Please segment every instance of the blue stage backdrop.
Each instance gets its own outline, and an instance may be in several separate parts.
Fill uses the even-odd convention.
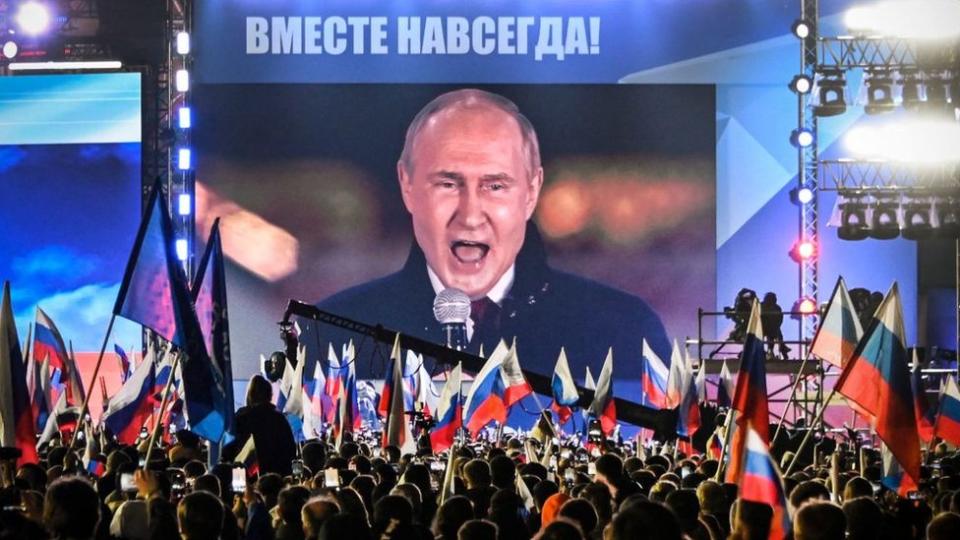
[[[76,353],[99,351],[139,222],[141,181],[141,82],[139,73],[0,77],[0,184],[3,194],[0,224],[0,280],[10,280],[20,339],[24,341],[38,305],[54,320],[65,340],[72,340]],[[140,326],[120,320],[114,328],[112,340],[128,350],[140,347]]]

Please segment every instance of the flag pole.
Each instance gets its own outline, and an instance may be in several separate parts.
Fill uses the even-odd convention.
[[[805,380],[806,378],[804,371],[810,357],[809,350],[801,363],[796,379],[793,386],[792,391],[784,410],[780,418],[772,440],[776,441],[778,435],[781,429],[787,414],[796,397],[796,392],[801,380]]]
[[[156,422],[154,424],[151,435],[149,444],[145,458],[144,465],[145,471],[149,464],[150,460],[162,422],[164,411],[168,403],[170,389],[175,378],[175,374],[182,352],[175,354],[169,377],[164,388],[161,403]]]
[[[824,402],[822,403],[813,421],[808,427],[807,431],[798,447],[794,456],[784,474],[784,476],[788,476],[792,471],[805,447],[807,445],[817,423],[822,420],[825,410],[828,405],[833,399],[837,392],[837,385],[835,385],[831,392]]]
[[[32,343],[32,339],[33,323],[28,323],[28,332],[26,342],[24,347],[25,353],[23,357],[24,365],[28,365],[32,351],[31,347]],[[28,373],[27,377],[35,377],[35,375]]]
[[[103,340],[102,344],[94,370],[91,381],[95,381],[98,377],[106,349],[116,316],[116,314],[112,313],[109,321],[107,330]],[[71,440],[68,450],[72,450],[78,439],[77,435],[84,424],[82,421],[88,411],[89,401],[92,392],[84,392],[84,398],[79,415],[79,425]],[[73,368],[79,370],[75,361]],[[79,372],[76,376],[80,377]],[[82,377],[80,383],[82,386]],[[69,380],[66,384],[70,384]]]
[[[719,482],[722,476],[724,463],[728,452],[731,439],[732,427],[735,411],[732,407],[728,409],[725,421],[723,443],[721,449],[721,454],[714,480]]]

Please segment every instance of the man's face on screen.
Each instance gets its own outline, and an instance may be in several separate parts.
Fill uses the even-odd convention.
[[[407,171],[402,164],[398,166],[402,195],[407,209],[411,213],[415,237],[429,264],[445,286],[461,289],[472,298],[483,297],[514,262],[524,240],[526,222],[534,212],[542,180],[542,170],[530,171],[519,125],[510,115],[494,108],[481,106],[468,108],[450,108],[432,116],[417,136],[411,154],[411,170]]]

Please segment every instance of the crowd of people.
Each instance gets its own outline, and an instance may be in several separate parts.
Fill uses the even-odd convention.
[[[90,474],[82,464],[82,446],[65,445],[57,439],[41,448],[42,463],[16,466],[16,451],[0,451],[2,513],[0,517],[0,539],[63,539],[196,540],[415,539],[459,540],[712,539],[767,539],[771,531],[772,507],[738,499],[739,486],[718,480],[718,460],[696,455],[685,456],[669,445],[642,447],[608,441],[595,447],[565,437],[545,444],[516,437],[456,445],[450,454],[434,455],[425,436],[420,438],[416,453],[403,455],[397,447],[380,448],[374,433],[344,434],[338,441],[315,440],[295,444],[283,415],[254,391],[237,417],[257,419],[245,427],[258,442],[259,460],[241,465],[226,460],[208,467],[207,448],[186,430],[145,463],[146,442],[138,447],[105,444],[105,470]],[[927,457],[919,492],[901,498],[883,485],[880,456],[839,443],[834,450],[784,478],[795,540],[826,539],[960,539],[960,457],[941,443]]]

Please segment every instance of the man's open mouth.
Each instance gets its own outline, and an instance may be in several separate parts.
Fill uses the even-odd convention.
[[[489,245],[483,243],[470,241],[458,240],[451,243],[451,251],[455,258],[462,263],[478,263],[486,256],[490,249]]]

